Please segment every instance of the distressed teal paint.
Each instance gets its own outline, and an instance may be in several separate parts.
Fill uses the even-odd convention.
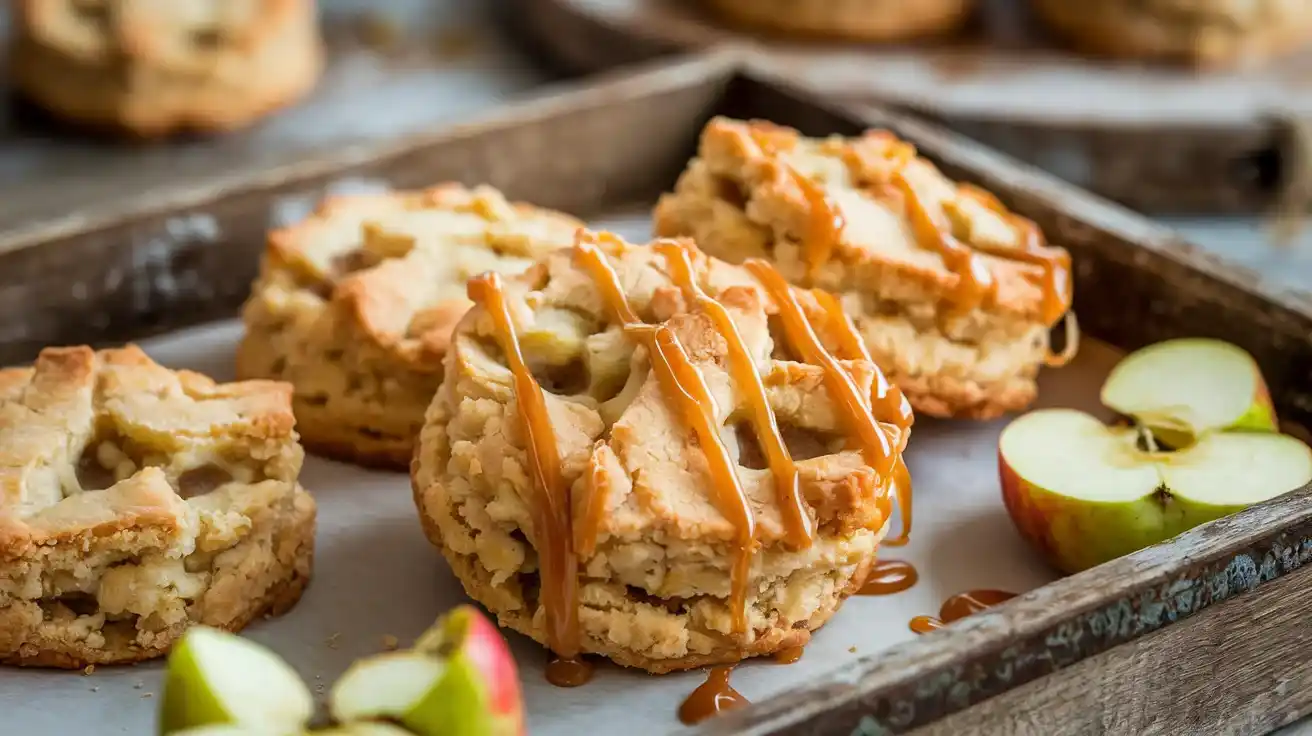
[[[996,694],[1047,675],[1059,669],[1193,615],[1211,605],[1252,590],[1312,561],[1312,537],[1295,541],[1276,540],[1269,550],[1238,553],[1217,570],[1194,577],[1171,579],[1149,589],[1125,597],[1046,632],[1040,640],[1006,646],[996,655],[963,665],[952,665],[916,681],[907,698],[892,697],[864,705],[862,718],[852,736],[899,733],[924,724],[946,713],[957,712]]]

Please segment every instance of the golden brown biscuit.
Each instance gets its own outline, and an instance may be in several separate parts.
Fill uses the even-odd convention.
[[[628,245],[613,236],[581,233],[579,246],[551,254],[519,278],[482,277],[469,282],[477,306],[456,327],[443,384],[428,412],[412,471],[415,499],[426,530],[470,593],[508,626],[545,644],[566,661],[588,652],[657,673],[737,660],[803,644],[864,581],[887,526],[894,494],[910,490],[900,455],[910,434],[911,410],[895,387],[890,389],[835,301],[793,288],[763,261],[734,267],[701,254],[689,241],[661,241],[649,247]]]
[[[1034,8],[1050,27],[1080,49],[1106,56],[1181,62],[1201,67],[1225,66],[1269,58],[1312,43],[1312,4],[1304,0],[1089,0],[1078,2],[1067,0],[1033,0]]]
[[[16,87],[34,103],[72,121],[121,130],[142,137],[161,137],[176,131],[222,131],[241,127],[273,110],[301,99],[314,85],[322,71],[324,54],[313,0],[19,0],[10,63]]]
[[[873,358],[905,393],[916,410],[932,416],[985,419],[1025,407],[1035,398],[1035,374],[1048,356],[1048,329],[1068,311],[1070,292],[1069,256],[1063,249],[1047,246],[1034,224],[1009,213],[987,193],[949,181],[908,144],[881,130],[857,139],[809,139],[772,124],[715,119],[704,130],[699,153],[681,177],[673,193],[662,197],[655,211],[655,230],[661,236],[692,236],[707,254],[736,263],[752,257],[768,259],[793,283],[836,293],[864,336]]]
[[[452,329],[471,304],[465,296],[465,280],[481,271],[520,272],[549,250],[570,244],[581,223],[566,215],[508,201],[493,188],[470,189],[451,184],[416,192],[330,198],[305,222],[271,233],[260,276],[242,313],[247,331],[237,353],[240,377],[286,380],[295,387],[294,405],[303,441],[310,451],[371,466],[407,469],[425,410],[442,379],[442,362]]]
[[[258,616],[281,614],[296,602],[310,577],[316,504],[296,482],[304,455],[296,440],[288,385],[266,382],[218,384],[196,373],[166,370],[131,346],[97,352],[85,347],[44,349],[33,368],[0,369],[0,663],[68,668],[134,662],[163,656],[186,628],[196,623],[237,631]]]
[[[790,35],[814,36],[871,41],[892,41],[948,33],[961,27],[969,18],[977,0],[813,0],[705,0],[711,9],[727,20],[747,27]]]

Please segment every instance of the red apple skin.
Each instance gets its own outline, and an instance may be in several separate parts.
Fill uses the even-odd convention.
[[[1049,535],[1049,527],[1039,506],[1033,502],[1025,481],[1010,467],[999,448],[998,455],[998,464],[1002,497],[1006,508],[1014,524],[1022,536],[1052,564],[1060,569],[1062,566],[1057,559],[1056,546]]]
[[[448,669],[444,678],[467,678],[473,681],[473,690],[482,694],[481,699],[489,711],[490,719],[486,732],[495,736],[523,736],[525,729],[521,689],[515,661],[500,631],[473,605],[462,605],[445,615],[432,632],[417,643],[417,649],[438,654],[447,660]]]

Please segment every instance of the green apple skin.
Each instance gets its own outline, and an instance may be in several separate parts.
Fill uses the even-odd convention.
[[[1000,452],[999,467],[1003,500],[1008,512],[1021,535],[1055,568],[1065,574],[1073,574],[1169,539],[1194,527],[1243,509],[1247,506],[1203,506],[1163,493],[1155,493],[1138,500],[1101,503],[1061,496],[1026,481],[1008,466]]]
[[[159,733],[166,736],[208,728],[223,733],[222,727],[226,726],[240,730],[254,728],[236,714],[230,713],[212,689],[195,685],[208,682],[197,655],[196,642],[198,637],[215,637],[229,640],[231,646],[244,648],[247,665],[254,662],[283,671],[277,673],[286,689],[286,697],[277,701],[281,711],[275,715],[270,713],[249,714],[249,717],[263,719],[257,726],[262,733],[293,733],[301,729],[313,713],[313,699],[303,682],[276,655],[249,641],[228,632],[195,626],[179,639],[169,656],[159,716]]]
[[[422,636],[415,646],[415,650],[443,658],[446,668],[438,683],[401,720],[402,725],[420,736],[445,736],[452,733],[467,736],[522,736],[525,732],[520,684],[514,660],[500,631],[474,606],[464,605],[453,610]]]
[[[175,646],[169,658],[160,713],[160,734],[165,735],[203,726],[220,726],[232,723],[232,718],[214,694],[204,687],[200,692],[193,692],[192,683],[203,682],[204,677],[188,640],[185,636]]]

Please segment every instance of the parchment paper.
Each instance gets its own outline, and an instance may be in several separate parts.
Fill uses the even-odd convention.
[[[996,440],[1006,420],[984,423],[921,420],[917,420],[907,456],[915,487],[915,527],[908,547],[884,550],[884,557],[911,560],[922,576],[910,591],[887,597],[853,597],[814,639],[799,662],[784,667],[766,659],[737,668],[732,682],[748,699],[759,701],[812,679],[818,673],[852,662],[914,637],[907,624],[914,615],[936,613],[943,599],[968,588],[998,588],[1021,593],[1050,582],[1055,576],[1018,537],[1001,503],[996,470]],[[384,636],[396,636],[406,645],[444,611],[465,600],[461,586],[420,531],[406,475],[368,471],[308,456],[301,481],[319,500],[318,549],[313,582],[297,607],[285,617],[255,624],[245,633],[285,656],[323,698],[338,675],[356,658],[382,651]],[[162,666],[157,663],[125,668],[100,668],[87,677],[77,672],[0,670],[0,734],[152,734],[160,693]],[[561,735],[622,729],[627,736],[670,733],[680,728],[675,713],[681,700],[704,679],[701,671],[656,677],[607,664],[598,667],[595,679],[585,687],[561,690],[544,682],[545,650],[523,637],[509,634],[523,681],[531,734]],[[242,331],[238,322],[224,322],[143,343],[152,356],[170,367],[198,369],[224,381],[232,378],[233,349]],[[1097,410],[1097,387],[1118,356],[1110,347],[1086,339],[1077,361],[1063,369],[1046,371],[1041,379],[1040,404]],[[643,238],[649,225],[641,215],[599,222],[633,238]]]

